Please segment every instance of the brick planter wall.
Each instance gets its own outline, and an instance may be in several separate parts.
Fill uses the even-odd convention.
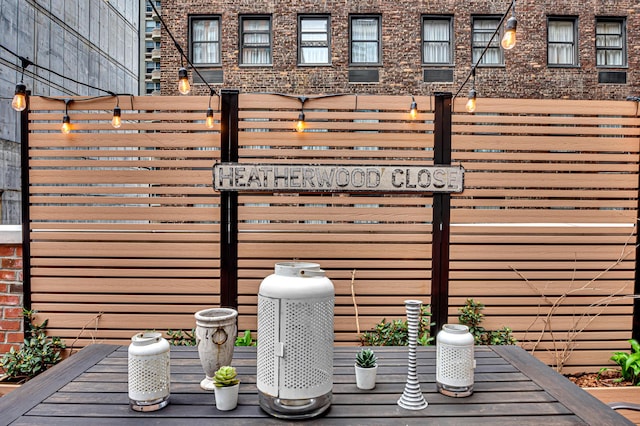
[[[0,226],[0,342],[0,354],[7,352],[13,346],[18,347],[24,340],[22,310],[23,302],[23,293],[22,248],[20,231],[15,231],[15,228],[7,230]]]

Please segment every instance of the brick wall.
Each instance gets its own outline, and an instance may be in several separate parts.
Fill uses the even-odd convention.
[[[368,0],[273,0],[267,1],[229,0],[163,0],[161,12],[171,32],[182,47],[188,52],[188,16],[193,15],[220,15],[222,20],[222,65],[224,80],[221,87],[239,89],[243,92],[280,92],[312,95],[322,93],[403,94],[428,95],[436,91],[456,92],[471,69],[471,20],[474,15],[501,16],[507,9],[510,0],[443,0],[436,2],[409,0],[382,1]],[[518,43],[514,49],[505,53],[505,67],[478,68],[477,73],[477,88],[479,97],[598,99],[624,99],[629,95],[640,95],[640,3],[636,0],[619,0],[614,2],[603,0],[518,0],[516,6],[518,22]],[[350,83],[348,79],[348,15],[357,13],[381,14],[382,20],[382,67],[377,67],[380,75],[379,83]],[[424,83],[421,59],[421,16],[427,14],[454,16],[454,83]],[[598,70],[595,66],[595,21],[596,17],[625,17],[627,21],[628,67],[614,70],[627,72],[627,84],[598,84]],[[268,14],[272,16],[273,36],[273,66],[245,67],[238,64],[238,17],[243,14]],[[331,66],[303,67],[297,66],[297,15],[309,13],[322,13],[331,15],[331,50],[332,62]],[[547,68],[547,16],[578,17],[579,67]],[[177,95],[176,82],[180,56],[164,29],[162,35],[162,95]],[[196,95],[209,93],[203,84],[193,88]],[[466,97],[468,86],[460,94]]]
[[[18,346],[24,340],[22,309],[23,303],[22,264],[22,243],[12,242],[13,238],[6,238],[6,233],[0,230],[0,346],[0,355],[6,352],[13,346]]]

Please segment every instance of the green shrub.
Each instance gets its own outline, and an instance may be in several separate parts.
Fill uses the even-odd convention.
[[[4,370],[4,374],[13,381],[24,382],[36,376],[62,360],[62,350],[66,347],[59,337],[48,337],[45,330],[48,324],[48,319],[44,320],[41,324],[35,324],[34,317],[36,312],[23,309],[23,316],[29,320],[29,326],[25,333],[25,338],[22,347],[17,350],[13,347],[3,355],[0,361],[0,367]]]
[[[238,335],[235,341],[235,346],[256,346],[256,342],[253,339],[251,335],[251,331],[249,330],[245,330],[243,335]]]
[[[382,321],[375,326],[373,330],[362,333],[359,338],[363,346],[408,346],[408,324],[406,320],[393,320],[387,323],[385,318]],[[418,341],[418,345],[426,346],[432,343],[434,339],[430,334],[430,329],[433,324],[431,321],[431,314],[428,309],[428,305],[422,307],[419,320]]]
[[[640,344],[634,339],[627,340],[631,345],[631,353],[621,352],[615,352],[610,359],[616,363],[620,368],[621,377],[615,380],[619,382],[626,381],[630,381],[633,385],[638,386],[640,385]],[[600,371],[600,373],[610,368],[604,366]]]
[[[180,330],[175,330],[168,329],[167,333],[169,344],[175,346],[196,346],[195,328],[190,331]]]
[[[470,332],[474,337],[476,345],[512,345],[517,343],[517,340],[513,337],[511,328],[505,326],[498,330],[494,331],[488,331],[479,324],[484,320],[484,315],[482,312],[485,306],[481,303],[477,302],[472,299],[467,299],[465,306],[459,309],[459,322],[464,325],[468,326]]]

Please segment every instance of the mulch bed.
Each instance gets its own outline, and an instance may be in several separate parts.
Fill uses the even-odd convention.
[[[630,381],[618,381],[621,372],[613,370],[608,370],[601,373],[586,373],[568,374],[564,376],[580,387],[615,387],[634,386]]]

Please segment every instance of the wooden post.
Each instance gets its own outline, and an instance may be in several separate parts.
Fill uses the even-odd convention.
[[[237,257],[238,253],[238,196],[237,192],[223,191],[220,196],[220,207],[221,211],[220,224],[220,306],[238,309],[238,261]],[[237,162],[239,157],[238,150],[238,124],[239,116],[238,111],[239,107],[238,102],[239,90],[221,90],[221,162]]]
[[[433,193],[432,250],[432,275],[431,304],[432,320],[436,322],[431,331],[431,335],[435,336],[439,330],[448,320],[448,297],[450,226],[450,193]],[[434,139],[434,164],[439,165],[451,165],[451,139],[452,129],[451,110],[452,94],[448,92],[439,92],[434,94],[435,98]]]
[[[31,282],[30,225],[29,192],[30,180],[29,176],[30,172],[29,163],[29,121],[30,97],[31,91],[27,91],[26,96],[26,108],[20,113],[21,173],[21,210],[22,232],[22,254],[23,272],[22,276],[23,288],[23,305],[24,309],[31,310]],[[25,315],[23,332],[29,330],[31,326],[30,320]]]

